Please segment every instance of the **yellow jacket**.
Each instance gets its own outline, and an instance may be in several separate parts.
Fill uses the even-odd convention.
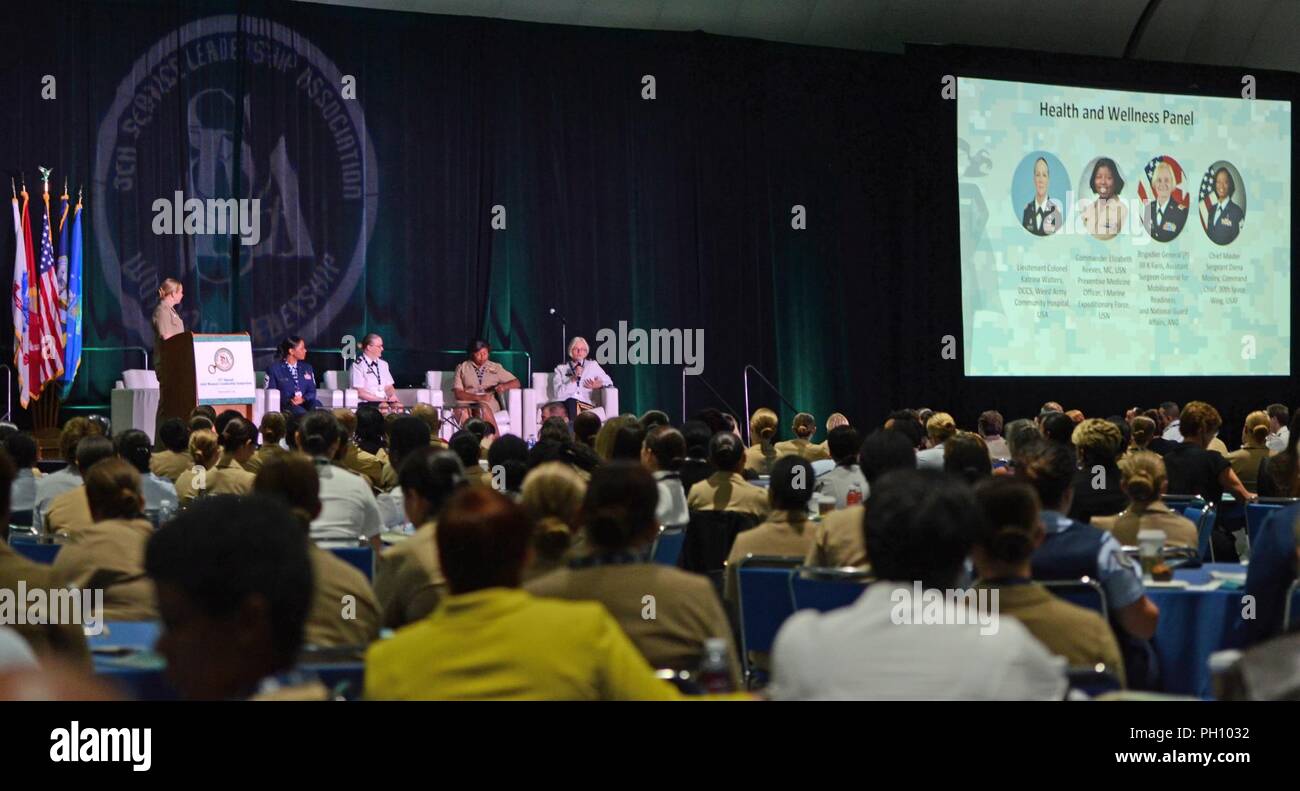
[[[602,605],[590,602],[573,602],[537,597],[517,588],[492,588],[446,597],[432,616],[399,630],[392,638],[374,643],[366,654],[365,689],[369,699],[428,700],[671,700],[684,697],[674,686],[655,677],[653,669]]]

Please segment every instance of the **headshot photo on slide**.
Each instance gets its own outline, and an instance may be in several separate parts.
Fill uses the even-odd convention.
[[[1099,240],[1111,240],[1125,229],[1127,221],[1127,209],[1122,202],[1125,183],[1121,170],[1113,158],[1102,156],[1090,160],[1082,173],[1078,194],[1084,229]]]
[[[1203,176],[1199,192],[1198,209],[1202,226],[1211,241],[1219,245],[1227,245],[1236,240],[1242,229],[1247,209],[1246,190],[1239,171],[1232,163],[1225,161],[1216,161],[1208,168]]]
[[[1144,168],[1144,178],[1138,183],[1137,194],[1142,208],[1140,221],[1153,240],[1160,242],[1169,242],[1178,236],[1185,226],[1188,216],[1190,198],[1183,188],[1184,170],[1173,156],[1159,155],[1148,161]]]
[[[1020,211],[1018,218],[1022,229],[1036,236],[1051,236],[1063,226],[1065,219],[1065,208],[1060,196],[1064,195],[1070,182],[1064,166],[1055,155],[1044,151],[1034,151],[1023,157],[1014,172],[1012,183],[1012,206]]]

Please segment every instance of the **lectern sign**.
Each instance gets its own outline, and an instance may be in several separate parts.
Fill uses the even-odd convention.
[[[221,334],[193,334],[194,360],[197,403],[209,405],[248,403],[254,400],[256,387],[250,339],[246,334],[225,335]]]

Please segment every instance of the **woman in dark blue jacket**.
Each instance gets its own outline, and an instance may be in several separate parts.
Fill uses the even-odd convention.
[[[279,360],[271,365],[267,373],[267,389],[277,389],[281,395],[281,410],[300,416],[308,411],[321,408],[321,404],[316,397],[317,383],[315,374],[311,365],[305,362],[307,352],[305,342],[301,337],[291,336],[280,343],[278,350]]]

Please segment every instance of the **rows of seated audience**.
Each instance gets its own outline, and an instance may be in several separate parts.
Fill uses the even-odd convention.
[[[866,432],[833,413],[820,443],[813,415],[796,414],[783,442],[776,412],[762,407],[750,416],[748,446],[735,417],[709,408],[676,427],[662,411],[600,419],[592,412],[547,417],[533,445],[474,419],[443,442],[437,412],[420,405],[408,415],[382,415],[376,408],[267,414],[256,427],[234,412],[202,407],[158,426],[156,446],[138,429],[110,436],[104,419],[72,418],[61,429],[57,450],[67,466],[42,475],[34,437],[9,425],[0,428],[0,506],[6,531],[62,545],[51,566],[34,563],[0,541],[0,589],[72,587],[103,590],[106,621],[160,621],[159,651],[175,689],[185,698],[324,698],[324,685],[296,668],[305,648],[364,651],[366,696],[373,699],[677,699],[685,695],[656,670],[695,671],[711,645],[722,647],[735,698],[1063,699],[1067,668],[1102,666],[1128,689],[1161,690],[1161,672],[1150,644],[1161,617],[1129,552],[1142,531],[1160,530],[1168,547],[1198,547],[1198,527],[1164,502],[1170,494],[1202,497],[1206,503],[1300,496],[1300,427],[1280,403],[1247,415],[1237,451],[1218,439],[1223,422],[1214,406],[1194,401],[1093,419],[1049,401],[1032,417],[1006,422],[998,411],[983,412],[969,432],[943,411],[900,409]],[[738,567],[749,556],[786,558],[815,568],[859,569],[873,581],[852,605],[827,612],[800,611],[784,622],[769,653],[738,651]],[[1284,509],[1250,550],[1247,591],[1258,598],[1258,617],[1243,621],[1233,639],[1243,649],[1281,639],[1283,602],[1298,568],[1297,505]],[[79,627],[29,624],[0,627],[0,674],[90,673],[90,652]],[[891,618],[893,592],[917,582],[930,589],[996,589],[1003,623],[991,636],[972,623],[910,629]],[[1242,511],[1223,507],[1211,534],[1216,558],[1237,560],[1247,549]],[[1109,606],[1110,619],[1054,595],[1042,580],[1096,579]],[[678,567],[652,561],[651,548],[664,527],[686,531]],[[368,546],[375,552],[373,581],[328,549]]]

